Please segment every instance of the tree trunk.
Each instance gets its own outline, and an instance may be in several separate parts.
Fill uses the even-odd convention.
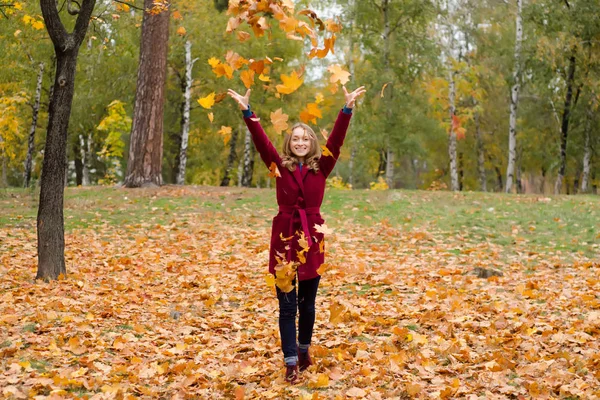
[[[81,144],[80,140],[81,135],[77,135],[79,136],[73,141],[73,150],[74,158],[75,174],[76,186],[82,186],[83,180],[83,158],[81,148]]]
[[[232,136],[229,143],[230,145],[230,150],[223,178],[220,185],[225,187],[229,185],[231,178],[231,174],[235,161],[237,157],[236,152],[236,148],[238,136],[239,132],[243,130],[242,125],[237,129],[232,129]]]
[[[574,53],[569,60],[569,66],[567,80],[567,89],[561,127],[561,142],[560,151],[559,170],[554,190],[554,194],[559,194],[561,191],[562,185],[566,170],[566,159],[567,143],[569,122],[570,118],[573,89],[576,65],[576,59]]]
[[[594,114],[593,110],[595,107],[595,100],[589,107],[587,111],[587,116],[585,126],[585,143],[584,147],[583,168],[583,172],[581,184],[581,192],[585,193],[588,191],[589,183],[589,179],[591,167],[591,157],[592,153],[591,142],[591,137],[592,125]]]
[[[457,141],[456,134],[453,128],[453,120],[456,112],[455,105],[455,101],[456,93],[455,88],[454,73],[450,64],[449,67],[449,101],[450,123],[449,141],[448,148],[450,163],[451,185],[451,191],[459,191],[460,189],[457,167]]]
[[[124,185],[131,188],[145,186],[160,186],[162,182],[163,127],[164,94],[166,77],[169,27],[170,12],[166,10],[156,14],[148,11],[153,8],[154,0],[144,0],[145,11],[143,16],[139,63],[133,121],[130,142],[129,157]]]
[[[479,113],[475,113],[475,118],[476,139],[477,145],[478,167],[478,173],[480,188],[481,191],[486,192],[487,190],[487,181],[485,169],[485,156],[483,144],[483,140],[481,130]]]
[[[383,13],[384,23],[383,42],[384,40],[384,50],[383,54],[384,60],[384,66],[385,74],[388,79],[392,80],[390,64],[390,51],[391,29],[389,14],[390,0],[384,0],[381,7]],[[391,143],[387,140],[385,177],[387,185],[390,189],[394,189],[394,169],[395,155],[391,145]],[[393,82],[388,83],[388,93],[386,110],[388,123],[391,121],[393,113],[392,107],[393,101]],[[388,132],[388,139],[391,132]],[[388,124],[388,129],[392,128]]]
[[[509,136],[509,150],[507,167],[505,192],[509,194],[512,190],[512,186],[514,181],[514,175],[516,159],[516,135],[517,113],[519,97],[521,67],[520,64],[520,56],[523,32],[522,21],[522,0],[517,0],[516,31],[516,37],[514,54],[515,64],[513,74],[513,85],[511,90],[510,105]]]
[[[90,186],[90,178],[89,174],[91,157],[90,158],[91,152],[91,134],[88,134],[87,143],[84,139],[83,135],[79,135],[80,150],[80,154],[82,162],[82,183],[81,181],[82,186]]]
[[[40,0],[41,9],[48,32],[53,42],[56,55],[56,71],[53,95],[50,101],[49,118],[42,170],[40,198],[37,220],[38,256],[38,267],[36,279],[56,279],[61,275],[66,275],[64,256],[64,228],[63,209],[66,150],[68,126],[74,92],[76,65],[79,47],[85,36],[95,4],[95,0],[83,0],[73,33],[67,33],[58,14],[57,4],[55,0]]]
[[[182,118],[182,123],[181,144],[178,162],[178,172],[176,182],[179,186],[185,184],[185,176],[187,160],[187,150],[189,134],[191,101],[191,88],[193,84],[192,72],[193,66],[197,59],[192,59],[191,52],[192,43],[188,40],[185,45],[185,61],[186,68],[184,92],[184,102]]]
[[[244,187],[250,187],[252,182],[254,161],[254,147],[252,144],[250,131],[246,129],[244,153],[243,172],[241,180],[241,185]]]
[[[25,165],[24,187],[29,187],[31,177],[31,173],[33,161],[33,155],[35,148],[35,134],[37,127],[37,123],[39,112],[42,88],[43,76],[45,64],[40,62],[39,66],[34,103],[33,105],[32,122],[29,133],[28,146],[28,150]]]
[[[351,187],[354,188],[354,164],[356,155],[357,147],[356,145],[352,145],[351,152],[349,162],[349,175],[348,182]]]

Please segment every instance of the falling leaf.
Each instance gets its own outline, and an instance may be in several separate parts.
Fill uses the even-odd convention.
[[[329,156],[333,157],[333,153],[331,153],[331,152],[325,145],[321,145],[322,153],[322,155],[326,157]]]
[[[177,10],[175,11],[171,14],[173,19],[178,20],[182,20],[183,18],[183,17],[179,11]]]
[[[280,77],[283,83],[276,86],[277,92],[283,94],[290,94],[297,90],[302,84],[303,80],[298,75],[296,71],[294,71],[289,75],[282,74]]]
[[[315,97],[315,103],[318,104],[319,104],[324,101],[324,97],[322,93],[317,93]]]
[[[305,123],[311,122],[315,124],[317,123],[317,118],[322,118],[322,114],[318,107],[317,103],[309,103],[306,107],[301,113],[300,115],[300,119]]]
[[[237,33],[237,37],[240,42],[244,42],[250,39],[251,37],[252,36],[248,33],[244,31],[238,31]]]
[[[385,83],[382,88],[381,91],[380,97],[383,98],[384,96],[384,92],[386,87],[388,86],[389,82],[387,83]]]
[[[213,68],[214,68],[221,63],[220,62],[217,58],[213,57],[212,57],[208,60],[208,64]]]
[[[231,138],[232,128],[227,126],[221,126],[221,128],[218,132],[219,134],[223,136],[224,144],[227,145],[227,144]]]
[[[211,123],[212,123],[214,119],[214,115],[211,111],[209,114],[208,112],[208,118]]]
[[[215,103],[215,92],[211,93],[205,97],[198,99],[198,102],[203,108],[208,109],[212,108],[212,107]]]
[[[323,136],[325,140],[328,140],[328,131],[322,128],[320,130],[321,135]]]
[[[240,77],[243,83],[246,88],[250,88],[254,83],[254,78],[255,72],[252,70],[245,70],[241,72]]]
[[[268,76],[266,76],[262,74],[260,74],[258,79],[261,81],[266,82],[270,82],[270,77]]]
[[[176,33],[180,36],[185,36],[187,32],[185,28],[186,27],[181,26],[177,29]]]
[[[269,168],[269,172],[268,176],[274,178],[280,178],[281,176],[280,172],[275,162],[272,162]]]
[[[330,82],[333,83],[339,82],[340,84],[344,85],[349,81],[350,73],[346,71],[339,64],[335,64],[330,66],[329,66],[327,70],[331,73]]]
[[[315,231],[324,234],[329,235],[333,233],[333,230],[329,229],[326,224],[322,224],[322,225],[315,224]]]
[[[228,79],[232,79],[233,75],[233,69],[230,65],[221,63],[220,63],[213,67],[213,71],[217,77],[221,77],[224,76]]]
[[[288,122],[289,116],[283,113],[281,107],[275,111],[270,113],[270,118],[276,133],[280,134],[287,129],[288,129],[288,125],[287,120]]]

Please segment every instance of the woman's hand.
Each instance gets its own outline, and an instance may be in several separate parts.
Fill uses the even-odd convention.
[[[343,86],[343,89],[345,97],[346,107],[351,108],[353,108],[355,104],[356,99],[360,96],[364,94],[366,90],[363,85],[350,93],[349,94],[345,86]]]
[[[249,106],[249,99],[251,91],[251,89],[248,89],[245,95],[243,96],[231,89],[228,89],[227,94],[237,102],[241,110],[247,110]]]

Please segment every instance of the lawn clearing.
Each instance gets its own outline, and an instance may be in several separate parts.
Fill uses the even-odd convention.
[[[327,269],[320,288],[313,352],[317,364],[302,375],[300,384],[292,388],[284,383],[277,327],[277,301],[265,279],[270,222],[276,211],[273,192],[266,189],[168,187],[152,190],[93,188],[67,189],[65,202],[67,279],[47,284],[32,282],[36,269],[35,194],[20,189],[0,193],[0,312],[0,386],[5,397],[49,396],[107,398],[132,397],[263,398],[348,398],[506,398],[527,397],[592,398],[600,396],[600,330],[599,199],[589,196],[559,197],[511,196],[495,194],[403,191],[328,191],[322,210],[327,223],[336,232],[327,238]],[[469,274],[474,267],[498,269],[504,276],[481,279]]]

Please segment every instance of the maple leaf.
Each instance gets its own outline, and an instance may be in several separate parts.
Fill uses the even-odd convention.
[[[226,79],[232,79],[233,75],[233,69],[230,65],[221,63],[219,62],[214,68],[213,66],[213,71],[217,77],[221,77],[224,76],[228,78]]]
[[[213,57],[212,57],[208,60],[208,64],[213,68],[214,68],[221,63],[220,62],[217,58]]]
[[[295,280],[297,265],[295,262],[291,261],[289,262],[280,264],[275,267],[276,276],[275,281],[276,286],[284,293],[290,293],[294,288],[293,281]]]
[[[232,128],[228,126],[221,126],[221,128],[218,132],[219,134],[223,136],[224,144],[227,145],[227,144],[231,138]]]
[[[182,20],[183,18],[182,14],[177,10],[171,14],[173,19],[178,20]]]
[[[246,88],[250,88],[254,83],[254,78],[255,72],[252,70],[245,70],[241,72],[240,77]]]
[[[315,224],[314,226],[316,232],[328,235],[332,234],[333,232],[334,231],[329,228],[328,228],[326,224],[322,224],[322,225]]]
[[[240,42],[244,42],[250,39],[251,37],[251,36],[248,32],[242,31],[238,31],[237,33],[237,37]]]
[[[325,146],[327,145],[321,145],[322,153],[323,156],[329,156],[333,157],[333,153]]]
[[[327,19],[325,22],[325,27],[327,31],[334,33],[341,32],[342,28],[342,27],[341,23],[337,22],[333,19]]]
[[[281,177],[280,171],[279,171],[277,166],[275,162],[272,162],[269,168],[269,172],[268,176],[273,178],[277,178]]]
[[[269,76],[265,76],[264,74],[260,74],[258,79],[261,81],[266,82],[270,82],[270,80]]]
[[[211,93],[205,97],[201,98],[197,100],[200,105],[204,108],[207,109],[211,109],[212,107],[215,103],[215,92]]]
[[[333,83],[338,82],[344,85],[349,81],[349,78],[351,74],[343,69],[339,64],[336,64],[329,66],[327,70],[332,74],[330,78],[330,82]]]
[[[320,110],[318,108],[317,103],[308,103],[306,109],[302,111],[300,115],[300,119],[305,123],[311,122],[315,124],[317,123],[317,118],[322,118],[322,114]]]
[[[283,113],[281,108],[280,108],[275,111],[270,113],[270,118],[274,128],[277,134],[280,134],[289,127],[287,122],[289,117],[288,115]]]
[[[299,77],[296,71],[293,71],[289,76],[284,74],[283,73],[280,77],[283,83],[284,84],[277,85],[276,88],[277,92],[283,94],[290,94],[297,90],[303,83],[303,79]]]
[[[316,104],[319,104],[324,101],[324,97],[322,93],[317,93],[315,97],[315,100]]]
[[[176,33],[180,36],[185,36],[187,32],[185,28],[186,27],[181,26],[177,29]]]

